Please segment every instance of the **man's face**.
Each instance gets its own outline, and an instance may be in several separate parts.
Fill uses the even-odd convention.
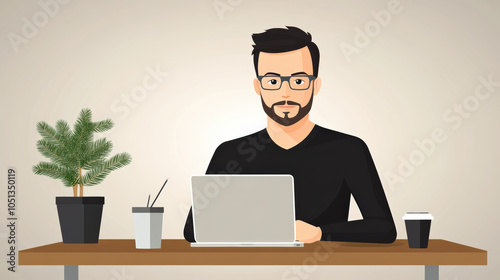
[[[290,88],[289,81],[283,81],[279,90],[270,90],[264,89],[258,79],[254,79],[254,86],[256,93],[260,95],[264,110],[269,117],[281,125],[289,126],[299,121],[306,116],[311,108],[312,104],[313,95],[316,95],[319,90],[321,83],[320,79],[318,78],[311,82],[308,89],[304,90],[294,90]],[[263,52],[259,53],[258,72],[259,76],[274,77],[284,76],[303,77],[306,75],[313,75],[313,69],[312,60],[308,48],[306,47],[300,49],[288,52],[278,53],[267,53]],[[274,81],[270,78],[272,83]]]

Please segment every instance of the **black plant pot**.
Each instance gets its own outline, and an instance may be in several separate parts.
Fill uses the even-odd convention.
[[[104,202],[104,197],[56,197],[56,201],[63,241],[63,243],[98,243],[102,213]]]

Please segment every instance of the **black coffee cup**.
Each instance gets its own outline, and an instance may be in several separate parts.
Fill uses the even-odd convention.
[[[433,220],[433,216],[427,212],[408,212],[403,216],[403,220],[405,220],[408,242],[410,248],[427,248],[428,246],[431,222]]]

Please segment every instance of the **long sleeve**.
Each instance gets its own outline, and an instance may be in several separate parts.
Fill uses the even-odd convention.
[[[184,230],[184,237],[186,241],[191,242],[195,242],[194,233],[193,221],[192,214],[192,207],[191,207],[188,214],[185,225]]]
[[[363,217],[362,220],[351,221],[320,225],[322,232],[321,240],[326,241],[345,241],[360,242],[391,243],[395,241],[397,233],[391,212],[379,177],[376,170],[374,163],[367,146],[360,138],[354,138],[357,140],[352,142],[351,147],[346,155],[344,169],[344,178],[343,182],[350,190],[358,206]]]

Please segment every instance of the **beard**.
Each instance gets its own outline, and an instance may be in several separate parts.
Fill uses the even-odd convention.
[[[272,119],[279,124],[284,126],[288,126],[292,125],[296,123],[306,116],[310,111],[312,107],[313,98],[314,94],[314,87],[309,101],[303,108],[299,103],[291,101],[282,101],[274,103],[270,108],[264,102],[261,93],[261,102],[264,110],[267,115]],[[281,105],[295,105],[300,106],[296,116],[292,117],[293,118],[288,117],[289,112],[284,112],[284,117],[278,116],[275,112],[274,107]]]

